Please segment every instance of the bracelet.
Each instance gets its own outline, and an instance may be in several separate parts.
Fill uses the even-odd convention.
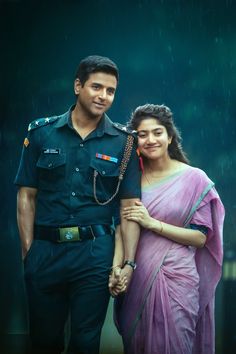
[[[161,221],[159,219],[159,221],[161,228],[159,232],[159,234],[162,234],[163,230],[163,225]]]
[[[111,271],[115,269],[116,268],[121,268],[121,265],[115,265],[110,268]]]

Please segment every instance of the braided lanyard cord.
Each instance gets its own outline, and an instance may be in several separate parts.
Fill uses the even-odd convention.
[[[125,148],[123,157],[121,162],[120,169],[117,186],[115,192],[107,201],[103,202],[99,201],[97,197],[96,180],[98,173],[95,169],[94,171],[93,186],[94,193],[94,197],[98,205],[105,205],[112,201],[115,197],[118,194],[121,182],[123,179],[125,172],[127,168],[128,163],[130,159],[131,154],[134,140],[134,138],[132,135],[128,135]]]

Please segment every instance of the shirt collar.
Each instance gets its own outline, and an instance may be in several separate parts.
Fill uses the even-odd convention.
[[[104,134],[115,135],[115,136],[120,134],[119,133],[116,128],[115,128],[113,123],[106,114],[104,114],[99,122],[95,131],[97,136],[103,136]],[[75,106],[74,104],[73,106],[71,106],[69,110],[63,114],[62,114],[58,120],[55,125],[58,129],[59,128],[64,126],[67,125],[72,129],[71,112],[74,110]]]
[[[58,120],[55,125],[56,128],[59,128],[64,126],[67,125],[72,128],[71,116],[71,112],[72,112],[75,106],[74,104],[73,106],[71,106],[69,110],[60,116]]]
[[[99,137],[105,134],[112,135],[117,136],[115,135],[119,135],[119,133],[116,128],[115,128],[113,123],[105,113],[98,124],[96,131],[97,132],[97,136],[99,136]]]

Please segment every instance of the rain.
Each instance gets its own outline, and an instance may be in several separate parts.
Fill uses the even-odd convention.
[[[114,104],[108,114],[113,121],[126,124],[134,107],[147,103],[166,104],[174,113],[175,122],[182,134],[184,148],[192,165],[203,169],[214,182],[225,206],[226,214],[224,229],[224,261],[222,278],[216,292],[216,354],[232,354],[236,345],[235,305],[236,291],[236,192],[235,176],[236,156],[236,108],[235,103],[236,81],[236,2],[232,0],[219,1],[169,0],[156,1],[152,0],[124,1],[93,0],[51,3],[2,0],[0,6],[2,42],[1,63],[0,163],[1,185],[0,194],[1,258],[0,323],[0,338],[13,334],[19,334],[17,344],[8,344],[7,354],[22,354],[28,332],[27,313],[19,237],[16,222],[16,188],[13,184],[28,124],[34,119],[63,113],[74,103],[73,82],[76,69],[81,58],[91,54],[107,55],[117,63],[120,71],[120,80]],[[113,324],[111,306],[103,330],[101,354],[121,354],[121,341]],[[1,353],[7,349],[3,346]]]

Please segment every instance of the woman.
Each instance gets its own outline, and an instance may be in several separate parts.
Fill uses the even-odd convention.
[[[137,130],[141,164],[143,169],[142,182],[142,203],[124,209],[123,217],[141,224],[142,230],[136,256],[137,267],[134,272],[126,294],[118,297],[116,309],[116,322],[123,339],[126,354],[209,354],[214,353],[214,299],[215,289],[221,275],[222,255],[222,233],[224,214],[224,208],[216,191],[213,183],[201,169],[190,167],[180,144],[180,135],[172,120],[172,113],[169,108],[163,105],[146,104],[137,108],[133,114],[130,123],[131,128]]]

